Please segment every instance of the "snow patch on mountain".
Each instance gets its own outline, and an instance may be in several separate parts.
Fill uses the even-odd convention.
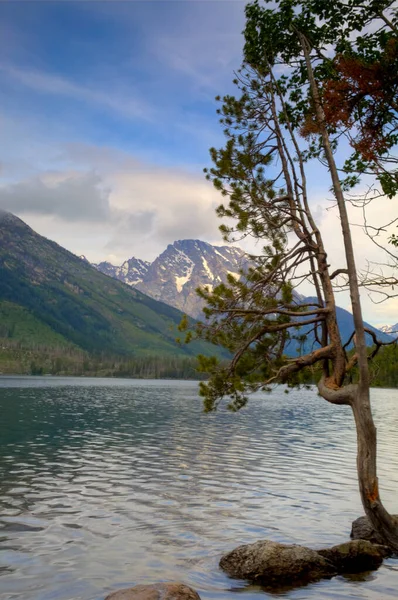
[[[105,274],[121,281],[129,285],[134,286],[141,282],[146,274],[151,263],[133,257],[130,259],[123,262],[121,266],[115,266],[107,261],[92,265]]]
[[[202,256],[202,260],[203,264],[205,270],[208,275],[208,277],[212,280],[214,280],[214,276],[212,272],[209,267],[208,263],[204,256]]]
[[[238,281],[240,279],[241,275],[240,273],[235,272],[231,271],[227,271],[228,274],[231,275],[234,279]]]
[[[215,254],[219,255],[223,260],[225,258],[223,254],[221,254],[215,247],[214,250]]]
[[[190,280],[194,266],[193,263],[188,269],[188,270],[186,275],[181,277],[175,276],[177,290],[179,294],[180,293],[185,284]]]
[[[384,333],[385,333],[392,336],[393,337],[398,337],[398,323],[397,323],[393,325],[384,325],[379,327],[378,329]]]

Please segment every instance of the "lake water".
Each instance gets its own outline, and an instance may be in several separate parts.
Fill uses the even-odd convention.
[[[398,596],[398,561],[388,560],[378,571],[355,577],[338,577],[295,590],[273,595],[239,580],[231,580],[218,569],[219,556],[238,545],[264,538],[319,547],[348,540],[352,520],[362,514],[355,474],[355,441],[352,415],[346,407],[333,407],[317,396],[314,390],[284,393],[284,388],[252,398],[247,408],[235,415],[224,410],[204,416],[195,382],[3,377],[0,381],[0,597],[5,600],[101,600],[112,589],[157,581],[182,580],[196,589],[204,600],[231,599],[235,593],[243,593],[242,600],[277,597],[300,599],[392,599]],[[373,390],[372,395],[379,436],[379,471],[382,497],[390,511],[398,513],[397,427],[398,423],[398,392],[393,390]]]

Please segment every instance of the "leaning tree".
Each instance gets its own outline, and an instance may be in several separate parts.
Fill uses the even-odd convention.
[[[307,370],[319,372],[318,392],[328,402],[352,407],[357,433],[357,467],[360,491],[364,509],[372,524],[390,546],[398,552],[398,525],[380,501],[376,467],[376,431],[371,411],[369,363],[382,345],[374,334],[365,330],[362,318],[358,279],[345,195],[364,174],[378,179],[387,195],[396,192],[396,173],[389,166],[395,142],[396,96],[396,77],[384,82],[374,75],[378,85],[354,92],[365,82],[359,71],[367,66],[375,73],[377,60],[392,61],[396,42],[397,11],[391,2],[380,0],[349,0],[330,2],[322,0],[279,0],[269,9],[257,0],[246,7],[244,62],[234,81],[239,91],[237,96],[223,96],[219,111],[227,140],[223,149],[211,149],[213,167],[204,171],[225,199],[216,212],[225,220],[221,228],[226,240],[234,240],[238,236],[252,236],[263,243],[261,255],[251,257],[253,266],[237,281],[231,274],[227,284],[199,291],[206,300],[205,321],[197,326],[197,334],[228,349],[232,357],[226,365],[215,358],[200,357],[201,369],[211,374],[208,382],[200,384],[206,410],[214,410],[223,398],[229,398],[229,407],[236,411],[247,402],[248,393],[278,383],[298,384]],[[334,197],[339,216],[346,263],[332,273],[320,230],[313,212],[308,180],[309,164],[319,161]],[[355,330],[349,340],[342,340],[336,317],[335,278],[343,272],[349,289]],[[314,299],[304,303],[298,291],[305,280],[314,289]],[[342,139],[349,139],[351,155],[342,157],[339,150]],[[373,336],[373,349],[367,347],[366,334]],[[300,352],[292,357],[292,345],[297,345]],[[374,140],[373,147],[366,147],[366,139]],[[349,353],[348,346],[353,340],[355,349]],[[311,336],[315,342],[308,348]]]

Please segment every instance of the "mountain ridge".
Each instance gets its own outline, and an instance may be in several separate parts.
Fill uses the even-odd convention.
[[[133,257],[125,261],[119,267],[107,262],[92,265],[103,273],[120,280],[132,286],[153,298],[164,302],[195,318],[202,318],[203,300],[195,293],[198,287],[207,286],[211,290],[216,285],[222,282],[226,282],[229,273],[238,278],[241,270],[246,268],[249,261],[243,250],[233,246],[214,246],[206,242],[196,239],[178,240],[171,244],[151,263]]]
[[[0,215],[0,301],[10,313],[10,305],[22,315],[21,308],[29,311],[39,325],[43,323],[68,343],[89,352],[123,355],[153,355],[172,354],[192,357],[200,351],[214,352],[214,348],[199,341],[197,348],[176,344],[177,328],[183,314],[167,304],[155,300],[135,289],[102,274],[87,262],[50,240],[41,236],[15,215],[2,211]],[[12,331],[9,327],[6,337],[12,340]]]
[[[227,281],[228,273],[240,278],[240,272],[250,265],[249,257],[239,248],[232,246],[213,246],[207,242],[193,239],[178,240],[171,244],[151,263],[145,262],[145,269],[139,273],[137,283],[130,283],[133,287],[154,298],[175,307],[193,317],[199,319],[203,318],[202,310],[205,303],[196,293],[196,288],[205,286],[211,289],[218,283]],[[347,341],[354,329],[353,318],[351,313],[345,309],[337,306],[337,316],[342,335],[343,342]],[[108,263],[102,263],[93,266],[101,270],[100,265],[105,265],[103,272],[113,277],[123,278],[125,282],[134,279],[120,267],[116,267]],[[392,340],[388,332],[377,328],[365,322],[364,326],[375,332],[382,341],[387,342]],[[317,302],[316,298],[305,296],[296,292],[298,302]],[[289,343],[289,354],[294,354],[295,341]],[[139,260],[133,257],[121,264],[126,265],[130,260],[135,266]],[[304,346],[309,349],[314,343],[310,338]],[[369,343],[373,342],[369,337]],[[398,325],[393,327],[398,329]]]
[[[199,285],[215,285],[229,274],[239,276],[238,270],[248,264],[248,259],[241,249],[226,247],[215,247],[199,240],[181,240],[169,245],[153,263],[137,286],[126,284],[102,273],[88,263],[87,259],[74,255],[54,242],[41,236],[16,216],[2,211],[0,218],[0,336],[3,340],[16,341],[24,337],[34,341],[34,330],[38,331],[35,338],[58,346],[67,345],[92,353],[129,356],[167,355],[194,356],[199,353],[210,354],[219,353],[219,349],[200,342],[180,346],[175,340],[182,312],[170,305],[176,292],[185,308],[198,307],[201,300],[194,291]],[[347,341],[353,330],[352,314],[338,306],[337,315],[343,341]],[[145,294],[139,289],[144,282],[157,295],[160,301]],[[366,323],[384,342],[393,340],[389,335]],[[146,261],[129,260],[127,266],[138,269],[136,265],[146,267]],[[304,344],[306,352],[315,344],[310,334]],[[297,354],[296,343],[291,341],[288,350],[289,355]],[[299,302],[312,301],[300,295]]]

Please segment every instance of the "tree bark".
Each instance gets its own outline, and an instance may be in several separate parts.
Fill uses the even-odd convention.
[[[356,425],[357,437],[357,469],[359,486],[362,502],[365,512],[374,528],[391,548],[398,553],[398,523],[385,509],[380,499],[377,474],[377,434],[372,415],[369,394],[358,385],[356,393],[351,402],[352,409]]]

